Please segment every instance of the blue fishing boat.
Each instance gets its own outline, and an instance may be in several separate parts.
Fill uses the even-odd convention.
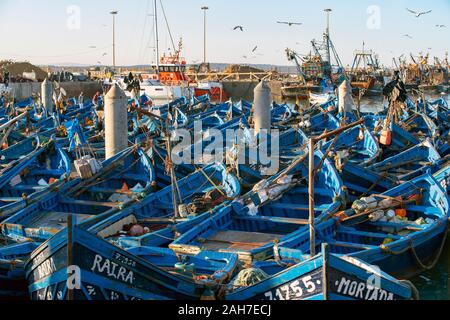
[[[78,178],[69,182],[61,189],[44,195],[7,219],[0,225],[2,234],[14,239],[33,239],[37,241],[44,241],[66,227],[68,217],[73,215],[77,217],[79,221],[87,220],[105,212],[115,212],[152,192],[155,185],[155,173],[150,159],[141,149],[129,148],[109,159],[104,161],[100,170],[91,177],[82,181]]]
[[[252,191],[234,201],[232,205],[221,208],[211,217],[182,235],[170,244],[170,248],[177,252],[185,254],[196,254],[204,250],[237,253],[241,261],[248,263],[257,260],[264,260],[272,256],[275,243],[284,241],[302,232],[308,224],[309,204],[308,206],[307,168],[302,161],[304,155],[300,157],[288,168],[255,185]],[[317,172],[315,194],[315,213],[317,220],[324,219],[337,212],[344,201],[344,195],[341,181],[334,168],[328,160],[324,160],[322,169]],[[315,164],[318,165],[322,161],[323,155],[319,150],[315,155]]]
[[[397,124],[391,123],[389,127],[392,136],[391,143],[388,145],[379,144],[382,149],[381,158],[385,159],[408,149],[420,143],[419,139],[417,139],[414,135],[407,131]],[[366,126],[379,141],[381,133],[386,117],[381,115],[365,115],[364,118]]]
[[[431,175],[427,174],[404,183],[380,195],[375,196],[359,201],[357,206],[352,206],[353,209],[340,214],[338,219],[332,219],[321,223],[315,226],[316,234],[315,244],[318,248],[323,243],[328,243],[331,253],[357,258],[376,266],[395,277],[402,278],[409,278],[433,267],[441,254],[447,233],[449,206],[447,194]],[[299,250],[306,254],[309,250],[309,234],[305,233],[279,244],[280,248]]]
[[[332,138],[328,141],[322,144],[322,151],[326,151],[331,145],[332,149],[332,154],[339,158],[339,162],[345,162],[349,161],[363,165],[368,165],[376,161],[381,153],[381,150],[377,141],[369,130],[363,125],[354,127],[347,130],[342,133],[336,138]]]
[[[33,300],[166,300],[170,299],[185,300],[214,299],[222,287],[222,283],[230,279],[233,275],[238,265],[237,256],[233,254],[212,252],[204,252],[195,256],[189,256],[177,255],[169,250],[149,247],[140,247],[126,251],[76,226],[74,226],[59,233],[49,241],[45,242],[35,251],[25,267],[30,295]],[[72,271],[78,279],[74,285],[69,285],[72,274],[68,274],[69,266],[77,266]]]
[[[352,300],[407,300],[415,298],[412,288],[408,283],[404,283],[358,259],[330,253],[328,244],[323,244],[321,253],[313,257],[308,256],[297,250],[280,250],[276,260],[254,262],[251,267],[244,269],[227,287],[225,299],[230,300]],[[375,285],[375,278],[379,281]]]
[[[0,242],[2,247],[0,249],[0,300],[4,300],[8,299],[12,300],[21,299],[29,299],[25,275],[24,266],[26,261],[29,257],[29,254],[39,246],[39,244],[31,242],[19,243],[12,241],[0,235]]]
[[[16,244],[32,242],[41,243],[66,227],[68,217],[75,215],[80,222],[100,214],[107,212],[111,214],[118,211],[123,207],[143,197],[154,190],[155,186],[154,182],[155,176],[150,160],[141,149],[129,148],[102,163],[103,168],[93,176],[83,180],[77,178],[56,188],[51,187],[47,192],[27,202],[25,208],[18,211],[0,224],[2,237]],[[16,270],[17,274],[21,271],[14,256],[9,259],[4,258],[3,265],[9,265]],[[22,255],[28,257],[34,248],[30,246],[23,246]],[[0,252],[5,249],[0,244]]]
[[[159,241],[167,241],[167,239],[174,239],[176,233],[187,231],[208,217],[210,213],[215,211],[215,207],[219,207],[240,195],[241,189],[238,179],[232,174],[228,172],[226,167],[220,163],[200,168],[192,174],[178,181],[176,191],[175,199],[178,203],[174,203],[173,187],[169,186],[150,195],[134,205],[108,217],[100,217],[80,224],[90,232],[124,247],[137,246],[156,246],[154,239],[154,232]],[[129,225],[139,225],[148,228],[148,232],[132,236],[127,232]]]
[[[384,172],[389,176],[404,181],[409,180],[423,173],[422,171],[424,167],[430,166],[436,164],[441,158],[440,154],[435,148],[430,140],[427,140],[407,150],[384,160],[373,164],[368,167],[371,170],[380,173]]]
[[[36,201],[48,192],[62,187],[69,178],[71,171],[70,161],[67,155],[55,141],[51,140],[29,154],[18,159],[14,159],[11,150],[4,150],[4,157],[10,161],[1,171],[0,186],[0,221],[9,217],[21,209]],[[24,149],[33,148],[34,139],[26,140],[18,147],[23,147]]]
[[[348,196],[347,201],[351,203],[358,198],[374,194],[380,194],[395,187],[398,183],[398,179],[390,177],[388,174],[367,168],[367,167],[350,162],[346,162],[343,166],[340,167],[338,171],[344,183]]]

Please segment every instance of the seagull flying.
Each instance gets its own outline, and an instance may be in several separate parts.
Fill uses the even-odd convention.
[[[423,12],[417,12],[413,10],[406,8],[406,11],[407,9],[410,13],[414,14],[418,19],[421,15],[427,14],[432,12],[432,10],[427,11]]]
[[[256,51],[258,47],[259,46],[255,46],[252,51],[252,53]]]
[[[402,36],[407,37],[411,39],[412,39],[412,36],[408,35],[410,34],[406,34]]]
[[[236,26],[232,29],[235,31],[235,30],[240,29],[240,31],[243,31],[243,26],[242,26],[238,25],[240,26]]]
[[[442,25],[437,24],[436,27],[441,28],[446,28],[446,26],[441,24]]]
[[[108,53],[103,53],[102,57],[103,56],[106,56],[107,54]]]
[[[291,22],[277,21],[278,24],[286,24],[290,26],[297,25],[302,25],[302,23]]]

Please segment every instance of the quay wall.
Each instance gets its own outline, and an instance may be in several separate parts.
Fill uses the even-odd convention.
[[[237,100],[242,99],[250,101],[253,101],[254,97],[254,88],[258,85],[259,81],[226,81],[222,82],[225,92],[227,92],[230,97]],[[271,89],[272,93],[272,99],[278,102],[282,102],[281,87],[281,81],[269,81],[269,85]]]
[[[257,81],[250,81],[226,81],[222,82],[225,91],[235,100],[244,99],[244,100],[253,101],[255,88],[259,82]],[[77,97],[82,91],[87,99],[94,96],[97,91],[102,92],[102,87],[100,82],[92,81],[87,82],[62,82],[61,85],[67,92],[67,97]],[[34,94],[40,93],[41,89],[41,82],[31,82],[29,83],[12,83],[9,85],[13,88],[14,96],[17,100],[22,100],[27,98]],[[273,99],[278,102],[282,102],[281,89],[281,81],[273,81],[269,81]]]

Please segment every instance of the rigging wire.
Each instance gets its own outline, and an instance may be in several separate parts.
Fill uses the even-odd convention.
[[[162,11],[166,24],[169,36],[170,36],[170,38],[174,52],[176,52],[176,48],[175,45],[170,28],[165,11],[162,1],[163,0],[160,0],[160,4],[162,9]]]
[[[138,64],[140,64],[142,60],[145,53],[145,48],[142,47],[145,45],[145,33],[147,26],[148,18],[150,14],[149,15],[149,11],[151,0],[147,0],[147,3],[145,11],[144,24],[142,31],[140,43],[140,46],[138,54]],[[143,52],[144,50],[144,54]]]

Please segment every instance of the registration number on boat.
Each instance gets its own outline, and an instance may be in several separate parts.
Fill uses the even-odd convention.
[[[322,271],[318,270],[308,275],[294,280],[286,284],[273,289],[265,293],[264,294],[263,300],[299,300],[311,296],[318,294],[322,291]]]
[[[136,262],[133,260],[127,257],[122,255],[122,254],[116,252],[115,254],[114,252],[114,259],[120,263],[126,266],[130,267],[134,267],[136,266]]]

